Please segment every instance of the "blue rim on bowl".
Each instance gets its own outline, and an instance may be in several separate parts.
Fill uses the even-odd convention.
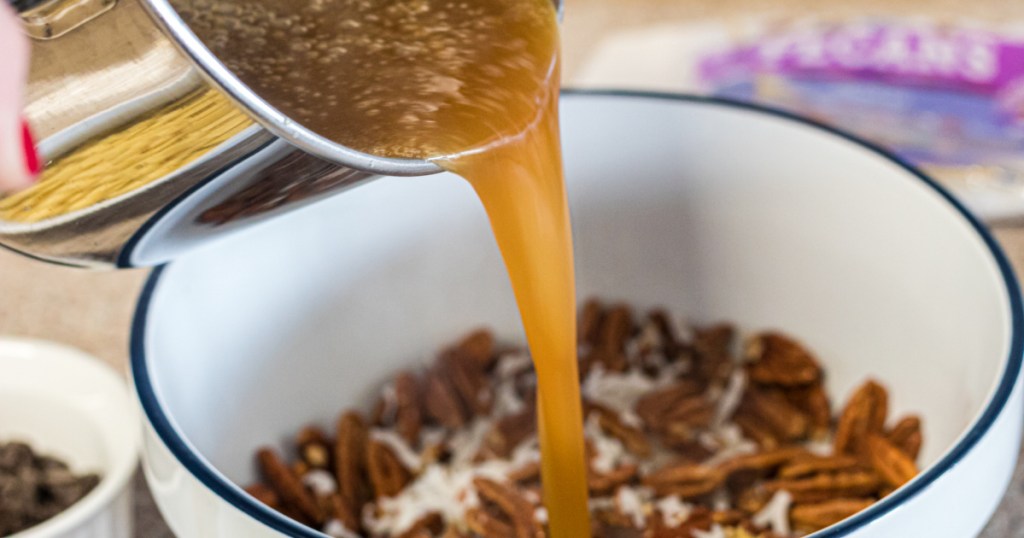
[[[1008,357],[997,387],[980,416],[951,450],[907,485],[861,512],[835,525],[813,534],[813,538],[832,538],[846,536],[888,513],[923,490],[960,461],[987,432],[1007,403],[1019,375],[1024,357],[1024,311],[1018,281],[1004,253],[988,230],[959,202],[947,191],[921,171],[880,146],[839,129],[785,111],[754,104],[712,97],[646,92],[607,90],[567,90],[566,95],[601,96],[697,103],[741,109],[786,119],[839,137],[871,151],[900,167],[939,194],[972,228],[982,240],[998,266],[1009,302],[1011,321],[1011,343]],[[140,296],[131,331],[131,366],[134,383],[147,418],[163,442],[186,469],[213,492],[246,514],[273,529],[291,536],[307,538],[322,538],[326,535],[298,523],[255,501],[220,473],[194,450],[165,414],[149,378],[145,347],[145,330],[149,305],[165,265],[153,270]]]

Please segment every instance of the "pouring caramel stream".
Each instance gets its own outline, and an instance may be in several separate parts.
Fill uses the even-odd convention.
[[[542,477],[549,533],[553,538],[586,538],[590,536],[582,414],[577,363],[574,268],[571,229],[563,174],[558,122],[559,52],[557,14],[550,0],[311,0],[293,3],[270,0],[180,0],[176,5],[197,34],[246,83],[279,110],[320,135],[354,149],[383,156],[431,159],[470,182],[485,208],[510,277],[538,377],[538,420],[542,458]]]

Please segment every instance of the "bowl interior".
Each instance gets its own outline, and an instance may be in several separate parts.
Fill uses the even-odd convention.
[[[866,377],[874,376],[890,387],[894,413],[917,412],[925,417],[924,463],[932,463],[949,450],[981,411],[1002,370],[1011,341],[1007,289],[995,259],[976,229],[934,188],[880,154],[815,127],[763,112],[708,102],[578,94],[564,99],[563,130],[576,242],[579,295],[626,300],[639,307],[664,305],[698,323],[729,319],[748,331],[775,327],[802,338],[825,362],[831,392],[841,400]],[[147,324],[138,328],[157,401],[187,444],[228,479],[244,484],[254,477],[250,454],[260,444],[284,442],[305,422],[330,424],[343,407],[369,402],[370,395],[396,368],[429,359],[438,347],[476,325],[490,325],[507,340],[522,341],[515,304],[484,215],[468,186],[455,176],[380,180],[190,255],[165,268],[149,300]]]

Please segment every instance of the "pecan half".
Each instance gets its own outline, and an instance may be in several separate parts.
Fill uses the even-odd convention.
[[[539,481],[541,469],[540,462],[536,461],[526,464],[513,470],[508,473],[507,478],[511,481],[518,483],[533,483]]]
[[[420,390],[420,383],[416,375],[409,371],[402,371],[395,377],[393,385],[394,389],[396,406],[395,417],[395,428],[398,434],[411,446],[417,446],[423,421],[420,404],[421,399]]]
[[[610,494],[620,486],[632,481],[637,476],[638,468],[635,464],[625,464],[605,473],[600,473],[590,468],[588,475],[588,489],[592,495],[603,495]]]
[[[628,451],[640,457],[648,457],[651,452],[651,447],[646,435],[642,430],[622,421],[618,413],[598,404],[588,403],[588,414],[595,414],[600,427],[606,434],[619,440]]]
[[[421,528],[413,528],[395,536],[394,538],[434,538],[434,534],[429,531],[429,530]]]
[[[330,497],[330,516],[339,521],[349,530],[354,532],[358,532],[361,526],[360,521],[360,508],[356,506],[354,501],[346,498],[342,493],[338,492]]]
[[[680,342],[672,323],[669,314],[663,309],[658,308],[650,311],[647,313],[648,323],[652,324],[657,330],[660,335],[661,339],[662,348],[668,356],[673,356],[677,353]]]
[[[786,399],[795,407],[807,416],[810,422],[811,430],[810,434],[812,438],[823,439],[827,437],[831,428],[831,406],[826,392],[823,383],[819,381],[806,386],[789,388],[783,392]]]
[[[738,456],[722,463],[719,466],[726,475],[742,472],[748,472],[765,473],[776,469],[789,462],[808,455],[807,450],[799,446],[788,446],[746,455]]]
[[[340,493],[357,507],[361,507],[362,503],[367,500],[369,493],[365,475],[366,467],[366,449],[368,438],[368,428],[366,422],[358,412],[350,411],[345,413],[338,419],[334,452],[335,475]]]
[[[734,416],[733,421],[740,429],[745,437],[754,441],[761,449],[766,450],[775,448],[779,446],[779,441],[774,432],[770,430],[762,420],[750,413],[745,413],[741,411]]]
[[[282,504],[292,507],[306,518],[318,524],[324,523],[324,515],[310,493],[303,485],[300,479],[271,448],[261,448],[257,453],[257,460],[260,471],[270,486],[274,489]]]
[[[754,514],[760,511],[767,505],[773,494],[767,491],[764,487],[759,486],[755,486],[742,490],[739,494],[735,496],[735,507],[749,514]]]
[[[681,380],[666,387],[649,393],[638,399],[635,405],[635,411],[648,428],[657,431],[666,427],[666,416],[674,410],[678,409],[684,400],[700,395],[704,388],[701,384],[693,380]]]
[[[466,525],[474,534],[484,537],[506,537],[510,538],[514,536],[514,531],[511,524],[500,519],[483,508],[479,507],[474,507],[467,510],[464,515]]]
[[[765,482],[764,487],[770,494],[780,490],[785,490],[792,495],[794,502],[800,503],[817,502],[835,498],[848,497],[861,497],[868,496],[876,492],[882,484],[879,479],[873,472],[860,471],[825,473],[803,478],[793,479],[782,479]]]
[[[481,328],[474,331],[465,336],[462,340],[458,342],[452,351],[460,357],[476,365],[481,371],[489,369],[493,364],[497,357],[495,353],[495,340],[493,335],[489,330]]]
[[[454,525],[450,525],[444,529],[443,533],[440,534],[440,538],[470,538],[470,535],[462,529]]]
[[[418,519],[405,531],[395,536],[394,538],[427,538],[432,537],[440,533],[444,530],[444,520],[441,514],[437,512],[429,512]]]
[[[735,527],[745,522],[747,518],[747,514],[740,510],[732,509],[728,509],[724,510],[716,510],[710,514],[713,522],[726,527]]]
[[[441,362],[451,384],[457,391],[464,406],[471,414],[479,416],[490,413],[493,403],[493,393],[492,388],[485,372],[477,363],[463,358],[459,355],[449,355]]]
[[[796,527],[807,532],[812,532],[832,525],[865,509],[875,502],[872,498],[839,498],[811,504],[804,504],[795,506],[790,513],[791,520]]]
[[[868,459],[879,476],[891,487],[898,488],[916,476],[918,471],[914,462],[905,452],[881,435],[875,434],[869,434],[866,440],[866,451]]]
[[[599,340],[601,324],[603,316],[603,308],[601,304],[598,300],[591,298],[584,303],[579,316],[578,340],[582,343],[587,343],[592,346],[596,346]]]
[[[461,427],[466,423],[467,414],[456,394],[455,389],[447,379],[437,371],[428,372],[426,377],[423,398],[423,404],[428,416],[436,422],[449,429],[456,429]]]
[[[591,349],[587,355],[585,362],[590,365],[601,363],[607,371],[624,372],[629,366],[625,352],[625,346],[633,330],[633,321],[631,309],[624,305],[614,305],[603,314],[596,344]]]
[[[854,392],[839,419],[836,429],[834,441],[834,449],[837,454],[862,454],[865,449],[865,439],[869,433],[882,433],[886,419],[888,404],[888,396],[886,390],[879,384],[873,380],[869,380]]]
[[[771,431],[779,440],[793,441],[805,438],[809,431],[809,420],[802,412],[791,404],[779,390],[760,388],[750,386],[745,392],[737,413],[739,415],[748,414],[761,419],[765,427]]]
[[[778,473],[778,478],[798,478],[823,473],[855,470],[859,465],[859,460],[849,456],[822,456],[806,455],[794,459],[780,469]]]
[[[595,536],[616,536],[623,533],[624,530],[638,531],[633,524],[632,518],[615,507],[605,507],[592,510],[591,517],[597,525]],[[633,534],[627,534],[627,536],[633,536]]]
[[[517,538],[542,538],[544,534],[541,525],[534,519],[534,506],[512,488],[504,484],[481,477],[473,479],[473,484],[479,496],[484,500],[492,504],[500,510],[506,520],[511,523],[513,533],[505,536],[513,536]]]
[[[663,443],[673,448],[686,445],[693,441],[699,431],[710,426],[714,419],[717,407],[714,402],[703,396],[695,396],[683,400],[663,418],[663,424],[657,425],[654,429],[661,432],[661,439]]]
[[[536,432],[537,424],[536,411],[534,405],[528,405],[522,412],[503,417],[494,423],[486,435],[482,449],[482,454],[485,458],[492,457],[507,458],[518,445]]]
[[[371,438],[367,444],[366,455],[367,470],[376,498],[392,497],[398,494],[410,482],[412,475],[410,471],[405,468],[397,456],[386,443]]]
[[[888,431],[887,436],[890,442],[894,445],[898,447],[913,460],[917,460],[922,443],[921,421],[919,417],[915,416],[908,416],[900,420]]]
[[[748,371],[751,380],[757,383],[787,386],[797,386],[810,384],[820,379],[822,371],[816,359],[800,344],[794,340],[777,332],[767,332],[756,336],[748,341],[746,348],[746,358],[749,362]]]
[[[700,379],[711,382],[724,380],[728,377],[734,365],[732,354],[732,349],[735,339],[735,328],[729,324],[721,323],[707,327],[696,329],[692,343],[696,361],[695,373]]]
[[[331,443],[327,435],[321,428],[314,426],[308,426],[299,431],[296,437],[296,442],[301,459],[311,468],[324,469],[330,467],[330,447]]]
[[[684,499],[702,496],[710,493],[719,487],[725,478],[725,473],[718,468],[685,462],[665,466],[642,477],[642,484],[652,488],[659,496],[670,495],[677,495]]]
[[[276,492],[272,489],[263,484],[254,484],[244,488],[244,491],[261,503],[271,508],[278,509],[281,504],[280,499]]]
[[[605,313],[601,328],[599,340],[599,345],[607,350],[622,352],[633,330],[634,325],[632,311],[627,305],[619,304],[612,307]]]

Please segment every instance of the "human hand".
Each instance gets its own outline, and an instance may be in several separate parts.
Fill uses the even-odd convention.
[[[34,144],[29,128],[22,115],[23,95],[28,69],[29,46],[17,15],[6,1],[0,0],[0,75],[0,193],[22,189],[32,184],[41,168],[41,162]]]

